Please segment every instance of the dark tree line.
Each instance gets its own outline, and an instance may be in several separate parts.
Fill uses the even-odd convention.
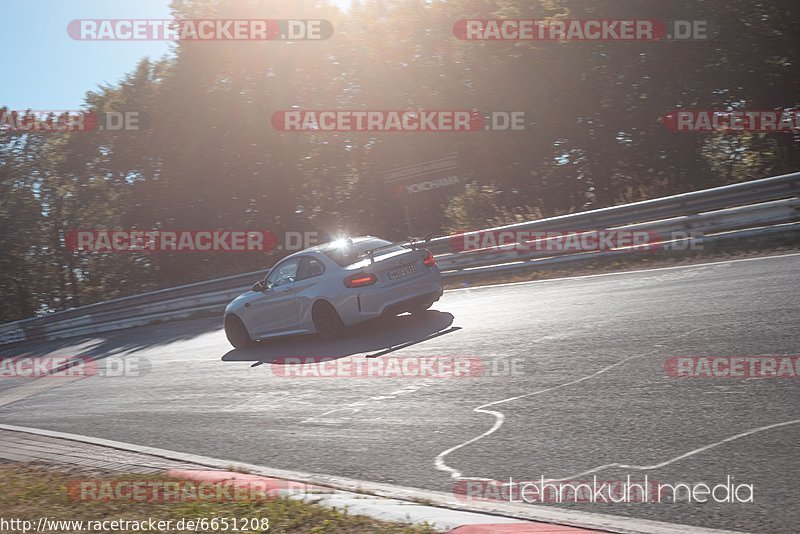
[[[785,133],[705,134],[673,133],[659,119],[676,108],[797,108],[800,97],[798,21],[800,6],[795,0],[593,0],[369,0],[356,2],[347,14],[321,1],[272,1],[175,0],[172,9],[179,18],[324,18],[334,23],[334,37],[323,42],[179,42],[167,59],[143,59],[121,83],[86,93],[85,107],[95,112],[137,110],[147,114],[146,128],[139,131],[25,134],[0,130],[0,289],[5,297],[0,322],[116,297],[266,267],[278,256],[249,253],[89,254],[68,251],[63,238],[69,230],[92,228],[240,229],[367,233],[403,240],[408,234],[401,199],[389,194],[380,173],[392,168],[457,153],[462,185],[432,194],[409,195],[404,201],[419,235],[562,214],[796,171],[800,166],[800,137]],[[452,34],[453,22],[466,18],[544,18],[709,19],[721,28],[714,40],[679,42],[486,42],[457,40]],[[526,110],[526,131],[458,133],[278,132],[269,125],[274,111],[292,109],[437,109]]]

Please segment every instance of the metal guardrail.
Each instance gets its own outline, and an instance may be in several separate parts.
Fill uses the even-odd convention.
[[[800,172],[677,195],[533,221],[479,230],[463,233],[467,235],[483,232],[509,230],[554,231],[589,229],[604,229],[641,222],[653,221],[672,217],[692,215],[730,207],[741,206],[798,196],[800,189]],[[448,252],[452,235],[430,240],[425,246],[435,254]]]
[[[677,217],[644,223],[631,224],[601,228],[594,228],[586,233],[592,234],[599,230],[619,230],[647,232],[656,243],[642,250],[654,250],[673,247],[670,242],[689,237],[689,233],[702,235],[751,228],[759,226],[771,226],[796,221],[800,212],[800,197],[726,209],[686,216]],[[527,242],[514,241],[504,244],[473,251],[455,252],[437,256],[437,263],[444,272],[453,275],[452,271],[467,269],[507,262],[557,256],[575,256],[586,260],[586,254],[596,254],[600,251],[576,255],[575,251],[565,250],[547,250],[547,246],[533,247]],[[451,238],[454,248],[458,248],[458,241],[462,238]],[[529,227],[523,227],[526,232]],[[548,232],[553,230],[547,227]]]
[[[474,251],[459,252],[454,250],[453,239],[459,236],[505,231],[516,232],[546,232],[627,229],[646,230],[663,233],[677,232],[726,233],[711,239],[722,239],[800,229],[800,173],[785,175],[612,207],[436,238],[420,244],[434,253],[445,278],[572,262],[588,261],[607,256],[637,253],[634,249],[578,253],[559,253],[536,251],[515,252],[514,245]],[[263,270],[111,300],[42,316],[0,325],[0,345],[25,341],[48,339],[60,339],[192,317],[198,314],[221,313],[228,302],[265,274]]]

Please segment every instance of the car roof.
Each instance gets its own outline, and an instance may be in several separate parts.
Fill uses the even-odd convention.
[[[300,252],[324,252],[334,248],[333,244],[342,240],[336,240],[310,247]],[[368,240],[372,240],[379,239],[379,240],[388,242],[390,242],[374,236],[359,236],[355,237],[351,237],[349,238],[354,244],[363,242]]]
[[[332,244],[337,241],[332,241],[320,244],[319,244],[296,252],[278,260],[276,264],[297,256],[304,255],[311,253],[315,253],[322,254],[326,251],[332,249]],[[350,238],[353,243],[359,243],[368,240],[375,239],[379,239],[383,241],[390,242],[377,237],[367,235],[369,236],[358,236]]]

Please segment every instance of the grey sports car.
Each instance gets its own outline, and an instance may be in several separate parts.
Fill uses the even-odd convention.
[[[441,297],[443,291],[440,272],[430,251],[413,246],[396,244],[371,236],[339,240],[312,247],[293,254],[279,261],[267,274],[263,280],[255,283],[250,291],[239,296],[226,307],[224,321],[226,335],[234,347],[241,348],[254,341],[278,336],[317,332],[325,338],[338,337],[346,327],[383,315],[426,310]]]

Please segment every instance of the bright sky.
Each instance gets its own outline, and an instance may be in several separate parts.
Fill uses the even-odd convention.
[[[7,106],[11,109],[58,110],[78,109],[83,102],[85,93],[104,84],[115,84],[145,56],[156,59],[169,52],[172,45],[167,41],[96,42],[72,40],[67,33],[67,24],[74,19],[132,18],[170,19],[167,0],[2,0],[3,18],[6,22],[0,37],[0,48],[3,52],[3,73],[0,85],[0,107]],[[350,4],[350,0],[333,0],[341,9]]]

